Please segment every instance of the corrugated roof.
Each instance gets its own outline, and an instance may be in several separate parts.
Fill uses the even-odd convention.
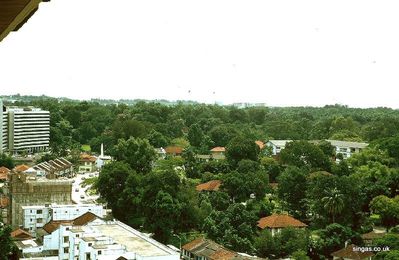
[[[225,152],[226,151],[225,147],[215,147],[210,150],[212,152]]]
[[[211,181],[197,185],[196,188],[197,191],[215,191],[219,190],[220,187],[222,182],[219,180],[211,180]]]
[[[261,229],[270,228],[275,228],[296,227],[306,227],[308,226],[304,223],[288,215],[284,214],[273,214],[273,215],[266,217],[260,219],[257,226],[261,228]]]
[[[338,140],[327,140],[325,141],[330,142],[331,145],[344,148],[358,148],[362,149],[367,147],[368,145],[368,143],[360,142],[342,141]]]
[[[211,240],[202,237],[194,240],[182,246],[182,250],[183,249],[197,256],[201,256],[206,258],[210,260],[224,260],[239,259],[239,254],[235,252],[225,248],[221,245],[218,244]]]
[[[73,220],[65,220],[53,221],[53,220],[43,226],[43,228],[46,232],[50,234],[51,233],[58,229],[60,225],[65,224],[63,225],[80,226],[85,225],[90,222],[100,217],[90,212],[86,212],[86,213],[78,217]]]
[[[263,149],[265,145],[262,141],[259,140],[255,141],[255,142],[261,150]]]
[[[63,220],[59,221],[51,221],[43,226],[43,228],[46,232],[50,234],[59,228],[59,226],[63,224],[68,225],[72,225],[73,223],[73,221],[67,220],[69,221]]]
[[[85,225],[90,222],[100,217],[90,212],[86,212],[86,213],[74,219],[73,224],[78,226]]]
[[[29,169],[30,167],[26,165],[22,164],[23,165],[19,165],[14,168],[15,171],[19,172],[23,172]]]
[[[84,154],[86,153],[80,155],[80,161],[83,162],[94,162],[98,159],[97,158],[88,154]]]
[[[188,251],[190,251],[197,247],[198,246],[204,243],[205,239],[203,237],[199,237],[201,238],[198,238],[182,246],[182,248]]]
[[[31,239],[33,236],[29,233],[21,229],[17,229],[13,231],[12,231],[10,235],[11,235],[12,238],[19,239]]]

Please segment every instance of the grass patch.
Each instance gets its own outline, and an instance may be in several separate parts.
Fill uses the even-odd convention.
[[[91,152],[91,146],[89,145],[82,145],[81,148],[82,151],[85,152]]]

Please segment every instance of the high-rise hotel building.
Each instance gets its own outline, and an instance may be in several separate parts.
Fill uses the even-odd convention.
[[[50,134],[50,115],[49,111],[45,111],[38,108],[28,107],[4,107],[0,99],[0,107],[2,108],[0,114],[0,152],[5,152],[5,151],[13,153],[27,152],[31,153],[43,151],[47,150],[49,146]]]

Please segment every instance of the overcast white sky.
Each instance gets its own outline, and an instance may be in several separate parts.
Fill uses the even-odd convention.
[[[273,1],[241,0],[162,1],[142,0],[53,0],[48,3],[42,3],[39,10],[17,33],[11,33],[0,45],[0,94],[23,94],[59,96],[82,99],[99,98],[124,98],[167,99],[172,100],[187,99],[210,103],[219,102],[260,102],[272,105],[305,105],[320,106],[337,103],[358,107],[386,106],[399,108],[399,28],[398,1],[362,1],[339,0],[329,1],[283,0]]]

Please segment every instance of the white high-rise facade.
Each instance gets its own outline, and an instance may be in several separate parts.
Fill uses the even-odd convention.
[[[47,150],[49,146],[50,136],[50,112],[39,109],[40,108],[26,107],[22,108],[18,107],[3,107],[1,99],[0,101],[0,106],[1,110],[0,115],[0,152],[4,152],[7,151],[13,153],[17,153],[25,151],[33,153]]]

